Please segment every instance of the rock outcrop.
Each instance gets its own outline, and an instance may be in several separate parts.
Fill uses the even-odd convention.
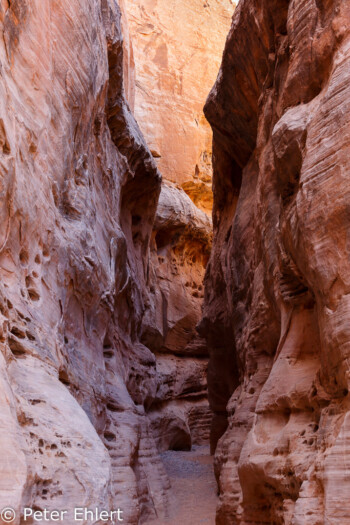
[[[211,130],[204,117],[202,108],[209,89],[219,68],[219,63],[233,8],[232,1],[204,3],[198,0],[173,4],[168,2],[123,0],[123,12],[127,14],[123,22],[126,95],[165,180],[162,187],[151,242],[151,262],[149,272],[149,299],[143,321],[142,342],[155,353],[159,380],[157,398],[151,409],[154,432],[160,449],[183,446],[187,448],[193,443],[202,443],[208,439],[211,416],[206,397],[206,374],[208,353],[204,339],[197,336],[196,327],[202,315],[204,273],[211,247],[212,225],[208,217],[212,204],[211,179]],[[162,398],[164,391],[163,380],[166,384],[166,397]]]
[[[216,452],[216,472],[221,492],[216,524],[248,524],[341,525],[350,524],[349,445],[349,290],[350,274],[348,254],[349,150],[350,128],[350,9],[347,1],[241,0],[235,14],[227,42],[218,79],[206,103],[205,113],[214,130],[214,245],[206,276],[204,316],[200,327],[207,340],[210,352],[209,380],[209,398],[216,415],[212,433],[213,449],[220,436]]]
[[[234,6],[233,0],[195,0],[187,1],[127,0],[125,5],[129,23],[129,31],[133,42],[136,84],[133,94],[135,116],[142,130],[164,178],[182,187],[198,207],[211,214],[212,204],[211,179],[212,174],[211,161],[211,148],[212,136],[210,128],[203,114],[203,106],[208,93],[217,75],[227,33],[229,29]]]
[[[149,280],[150,294],[143,320],[142,341],[156,355],[157,379],[157,393],[150,412],[154,434],[160,449],[178,448],[187,449],[193,444],[208,442],[211,419],[212,415],[208,404],[206,375],[208,360],[208,353],[204,339],[198,336],[196,327],[201,318],[204,293],[203,284],[205,270],[210,254],[212,235],[212,225],[207,215],[196,207],[184,191],[167,182],[163,182],[156,214],[151,243],[151,259]]]
[[[208,356],[205,340],[195,331],[202,314],[203,280],[212,242],[212,226],[207,214],[197,208],[185,192],[171,183],[163,183],[155,161],[132,114],[135,92],[133,48],[125,14],[127,6],[125,0],[59,0],[3,0],[0,4],[0,29],[3,35],[0,45],[1,78],[0,127],[0,211],[3,223],[0,232],[0,411],[1,415],[0,508],[12,506],[17,514],[15,525],[22,523],[23,508],[73,511],[77,505],[108,510],[122,508],[124,522],[133,525],[156,516],[162,521],[168,505],[169,481],[158,453],[168,449],[185,449],[208,440],[211,415],[208,404],[206,375]]]
[[[25,507],[73,510],[76,505],[106,509],[122,508],[124,523],[137,524],[140,518],[156,512],[162,517],[168,483],[157,449],[147,411],[157,396],[157,373],[155,356],[141,341],[143,316],[148,300],[149,247],[160,188],[159,172],[125,100],[123,89],[123,58],[119,8],[115,0],[59,0],[3,0],[0,5],[1,44],[0,163],[1,168],[0,309],[1,313],[0,396],[1,425],[0,508],[11,505],[17,512],[16,525]]]

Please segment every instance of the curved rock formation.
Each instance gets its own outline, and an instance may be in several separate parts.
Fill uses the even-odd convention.
[[[17,512],[16,525],[22,522],[23,508],[71,511],[77,506],[107,509],[122,508],[124,522],[132,525],[157,516],[161,521],[167,509],[169,483],[158,452],[169,449],[185,449],[208,440],[211,412],[208,407],[206,374],[208,357],[205,341],[195,331],[202,314],[203,279],[212,241],[212,221],[174,184],[162,182],[156,163],[132,114],[135,84],[132,45],[124,13],[127,6],[114,0],[3,0],[0,4],[0,62],[1,66],[0,139],[0,212],[2,219],[0,234],[0,412],[1,416],[0,509],[11,505]]]
[[[208,405],[206,376],[208,359],[208,354],[205,341],[197,335],[196,326],[201,318],[204,292],[203,287],[203,279],[211,248],[212,232],[212,224],[207,215],[196,207],[184,191],[167,182],[163,182],[157,209],[151,244],[151,260],[149,280],[150,294],[143,320],[142,341],[156,356],[157,379],[158,383],[155,399],[150,409],[153,431],[160,450],[179,448],[188,449],[193,444],[208,443],[211,418],[211,412]]]
[[[178,444],[177,434],[185,435],[183,448],[208,439],[211,416],[206,397],[205,374],[208,354],[204,339],[197,336],[196,326],[202,315],[203,278],[211,247],[211,222],[203,212],[210,213],[212,205],[211,178],[211,131],[204,117],[202,106],[219,67],[219,62],[234,5],[230,0],[207,2],[196,0],[189,2],[162,2],[143,0],[127,0],[124,7],[128,20],[128,28],[124,18],[125,53],[128,63],[128,80],[134,81],[134,87],[127,86],[129,100],[163,176],[169,181],[162,186],[151,243],[150,294],[144,319],[142,342],[156,354],[157,369],[171,366],[171,382],[186,379],[186,392],[169,389],[165,399],[160,398],[151,406],[153,425],[160,450]],[[202,369],[197,379],[193,374],[194,363]],[[159,396],[163,391],[161,372],[158,387]],[[191,376],[193,384],[187,383]]]
[[[77,505],[110,509],[122,507],[125,523],[136,524],[141,516],[157,512],[162,515],[168,482],[158,455],[146,411],[157,396],[157,376],[155,356],[140,342],[143,315],[148,297],[149,246],[160,188],[160,174],[124,98],[122,44],[119,7],[114,0],[59,0],[4,0],[0,5],[1,43],[0,164],[1,168],[0,299],[1,323],[0,385],[1,409],[0,508],[10,505],[17,511],[17,524],[24,506],[54,509],[73,509]]]
[[[181,186],[198,207],[211,214],[212,205],[211,178],[212,174],[211,161],[211,130],[203,115],[203,105],[217,74],[226,36],[229,28],[234,7],[233,0],[193,0],[189,1],[126,0],[126,9],[134,50],[136,83],[135,92],[135,115],[137,119],[164,178]]]
[[[201,333],[206,336],[210,350],[209,397],[217,422],[212,434],[213,447],[228,425],[217,446],[216,471],[221,493],[216,525],[259,523],[305,525],[350,523],[349,478],[348,472],[349,450],[349,310],[348,215],[349,187],[346,178],[349,168],[350,110],[350,8],[346,1],[241,0],[235,13],[218,79],[207,101],[205,113],[214,130],[214,245],[206,277],[204,318],[201,323]]]

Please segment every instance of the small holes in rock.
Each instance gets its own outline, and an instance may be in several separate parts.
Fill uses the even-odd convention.
[[[103,352],[104,357],[108,359],[112,358],[114,355],[114,354],[113,350],[107,350]]]
[[[71,385],[70,384],[69,378],[67,372],[64,370],[60,370],[59,373],[59,378],[60,382],[67,386]]]
[[[26,334],[27,338],[31,341],[34,341],[36,339],[34,335],[27,331]]]
[[[38,253],[35,257],[35,259],[34,259],[36,264],[40,264],[41,260],[40,256]]]
[[[9,337],[8,339],[8,343],[11,351],[14,356],[20,358],[25,356],[26,352],[26,350],[22,344],[18,339],[14,339],[13,337]]]
[[[115,405],[111,403],[108,403],[106,407],[107,409],[108,410],[112,412],[118,412],[123,411],[120,408]]]
[[[20,252],[19,257],[22,264],[27,264],[29,259],[28,252],[24,249],[23,248]]]
[[[40,300],[40,296],[37,291],[33,289],[29,289],[28,292],[28,294],[31,300],[34,301],[38,301]]]
[[[42,403],[43,401],[39,399],[33,399],[29,400],[29,403],[32,405],[36,405]]]
[[[11,333],[18,338],[23,339],[25,339],[26,335],[24,332],[17,327],[13,326],[11,330]]]
[[[116,435],[111,432],[106,431],[104,434],[104,438],[108,441],[115,441],[116,439]]]

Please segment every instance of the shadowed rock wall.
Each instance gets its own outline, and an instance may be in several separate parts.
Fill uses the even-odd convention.
[[[221,492],[216,524],[282,524],[305,525],[350,523],[349,448],[349,294],[348,229],[350,108],[350,10],[347,1],[241,0],[234,15],[218,79],[208,98],[205,113],[214,130],[214,245],[205,280],[205,304],[201,332],[207,339],[210,353],[209,376],[209,397],[215,416],[212,432],[212,447],[216,447],[216,472]]]
[[[151,242],[150,295],[143,322],[142,340],[156,355],[159,384],[157,401],[151,407],[157,440],[161,449],[182,445],[187,449],[191,443],[207,442],[211,417],[206,398],[206,374],[208,353],[205,341],[196,334],[196,326],[202,317],[203,281],[211,247],[212,224],[205,212],[210,215],[212,203],[211,180],[211,131],[204,117],[202,108],[205,98],[218,70],[221,55],[234,6],[231,0],[204,2],[197,0],[189,2],[161,2],[150,0],[123,0],[124,63],[127,62],[126,94],[164,178]],[[167,381],[166,398],[162,397],[164,389],[163,381]],[[184,390],[178,391],[179,382],[184,385]],[[178,432],[185,438],[178,440]],[[175,381],[177,388],[169,386]]]
[[[158,455],[146,411],[157,395],[157,372],[154,354],[140,342],[143,315],[148,301],[149,247],[160,188],[160,177],[152,157],[124,98],[122,44],[119,7],[114,0],[10,0],[0,4],[1,43],[0,160],[1,179],[0,202],[0,309],[1,313],[0,436],[0,507],[11,506],[20,513],[24,505],[40,508],[73,509],[75,505],[123,509],[125,522],[136,525],[140,517],[156,511],[162,516],[168,482]]]
[[[142,342],[156,354],[158,381],[156,398],[150,410],[155,435],[161,450],[172,448],[188,449],[193,444],[208,443],[211,419],[212,415],[208,405],[207,388],[207,375],[208,353],[204,339],[198,336],[196,326],[201,318],[204,293],[203,284],[204,275],[210,252],[212,237],[212,225],[207,215],[196,207],[184,191],[167,182],[163,182],[158,205],[151,244],[150,289],[150,297],[143,321]]]

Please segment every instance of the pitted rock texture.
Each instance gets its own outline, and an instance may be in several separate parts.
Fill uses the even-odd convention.
[[[211,416],[202,379],[205,375],[208,354],[205,341],[196,333],[196,326],[202,315],[203,289],[203,278],[211,247],[212,225],[209,215],[212,207],[211,174],[211,130],[204,117],[202,108],[209,89],[219,69],[219,62],[234,6],[231,0],[204,2],[193,0],[189,2],[160,2],[152,0],[123,0],[122,4],[128,20],[124,17],[123,26],[128,99],[165,181],[162,186],[151,243],[151,262],[149,270],[149,299],[143,321],[142,342],[156,354],[157,368],[162,368],[163,359],[170,359],[171,355],[182,356],[173,372],[176,383],[183,376],[187,382],[186,393],[169,390],[165,399],[159,399],[164,385],[158,384],[158,397],[152,408],[153,428],[161,451],[168,447],[189,447],[191,443],[204,443],[208,439]],[[193,357],[201,359],[201,375],[196,379],[193,374]],[[190,397],[196,409],[187,402]],[[192,378],[193,384],[188,384],[188,377]],[[157,378],[162,381],[162,373]]]
[[[210,215],[212,207],[211,179],[212,175],[211,160],[211,149],[212,136],[210,128],[203,115],[203,106],[208,93],[217,75],[226,36],[230,26],[234,5],[233,0],[166,0],[126,0],[126,7],[134,51],[136,84],[134,101],[135,105],[134,112],[164,178],[181,186],[197,205]]]
[[[208,442],[212,414],[208,406],[207,389],[207,373],[208,353],[204,339],[199,337],[196,327],[201,318],[204,293],[203,284],[204,275],[210,252],[212,239],[212,223],[204,212],[198,209],[184,191],[167,182],[163,182],[158,204],[151,240],[151,260],[149,276],[149,299],[143,319],[141,341],[156,355],[157,383],[157,391],[149,413],[152,423],[152,428],[160,451],[171,449],[188,449],[193,444],[203,444]]]
[[[3,37],[0,43],[1,78],[0,125],[1,212],[0,253],[0,343],[0,408],[1,412],[0,507],[11,506],[18,512],[15,524],[19,524],[23,507],[72,510],[77,505],[106,509],[123,508],[125,523],[136,524],[147,516],[162,516],[169,483],[158,452],[147,411],[157,395],[157,373],[155,356],[141,341],[143,317],[148,300],[149,247],[160,188],[159,172],[125,100],[123,89],[123,58],[119,6],[114,0],[3,0],[0,5],[0,28]]]
[[[214,245],[206,276],[204,316],[200,328],[208,343],[210,358],[208,381],[210,403],[215,413],[212,435],[213,449],[218,439],[215,464],[220,494],[216,525],[239,524],[341,525],[350,523],[349,439],[349,301],[350,271],[348,255],[349,202],[350,76],[350,5],[347,1],[241,0],[234,15],[218,79],[206,103],[205,113],[214,130]]]

